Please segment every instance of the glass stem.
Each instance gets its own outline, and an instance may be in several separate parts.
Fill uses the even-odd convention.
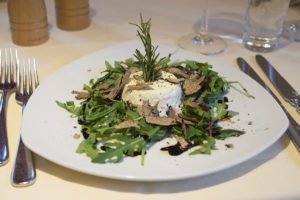
[[[204,0],[203,13],[202,11],[201,22],[200,30],[199,34],[204,36],[207,35],[208,31],[208,0]]]
[[[208,8],[209,0],[204,0],[203,6],[203,10],[201,18],[201,21],[200,30],[196,37],[194,38],[194,42],[198,43],[202,45],[208,45],[212,43],[213,42],[211,38],[209,37],[208,32]]]

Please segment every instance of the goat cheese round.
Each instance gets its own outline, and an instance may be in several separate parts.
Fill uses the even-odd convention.
[[[152,82],[144,82],[144,80],[140,80],[135,78],[137,76],[141,77],[143,72],[139,71],[130,75],[129,82],[125,86],[122,95],[122,99],[136,106],[142,105],[144,101],[149,101],[150,105],[154,107],[157,103],[157,109],[160,116],[167,116],[167,111],[172,107],[177,113],[181,113],[181,101],[183,92],[180,84],[172,83],[164,79],[177,79],[173,74],[163,71],[159,80]],[[138,85],[144,85],[144,88],[137,88],[139,89],[133,88]]]

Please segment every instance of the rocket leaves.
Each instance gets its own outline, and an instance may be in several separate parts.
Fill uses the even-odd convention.
[[[229,89],[229,83],[215,72],[211,70],[211,66],[206,63],[201,63],[194,61],[187,61],[170,64],[163,63],[165,67],[173,67],[197,72],[205,76],[206,81],[203,84],[200,93],[185,96],[183,100],[182,112],[178,116],[190,123],[183,125],[182,121],[170,126],[164,126],[148,123],[142,115],[138,112],[137,108],[125,102],[118,96],[113,100],[105,99],[105,94],[109,88],[116,84],[116,77],[122,77],[128,68],[135,68],[134,62],[130,59],[125,61],[116,62],[112,65],[106,61],[106,74],[84,86],[83,89],[91,94],[87,98],[82,100],[77,107],[73,101],[68,101],[65,103],[55,102],[60,106],[72,114],[72,117],[77,117],[85,139],[79,144],[76,153],[85,153],[95,163],[114,163],[121,162],[124,157],[141,155],[141,162],[143,163],[145,153],[152,144],[172,135],[176,135],[182,137],[191,147],[198,146],[190,155],[203,154],[210,154],[215,148],[215,139],[221,139],[222,140],[228,137],[237,137],[244,133],[243,131],[230,129],[224,129],[217,124],[224,119],[230,118],[238,114],[237,112],[228,110],[228,100],[225,96]],[[134,127],[116,128],[114,127],[126,121],[134,121],[137,125]]]

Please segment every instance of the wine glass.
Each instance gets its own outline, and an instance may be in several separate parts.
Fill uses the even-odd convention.
[[[227,46],[224,40],[221,38],[208,32],[208,4],[209,0],[204,0],[203,12],[202,12],[200,29],[199,33],[192,33],[184,36],[179,39],[179,45],[181,48],[197,52],[206,55],[214,55],[223,52],[226,48]]]

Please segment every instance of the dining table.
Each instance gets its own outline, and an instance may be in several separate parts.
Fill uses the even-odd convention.
[[[170,200],[197,199],[300,199],[300,154],[286,133],[269,147],[258,154],[236,165],[210,174],[177,180],[163,181],[133,181],[119,180],[96,176],[76,171],[52,162],[37,154],[33,154],[37,176],[34,185],[23,187],[13,187],[10,182],[10,177],[17,149],[22,119],[22,108],[11,95],[7,109],[7,126],[10,156],[9,162],[0,167],[0,200],[26,200],[41,199],[46,200],[73,199],[103,199],[107,200],[120,199],[145,199],[166,199]],[[75,31],[62,30],[57,27],[55,5],[55,0],[45,0],[48,24],[49,40],[42,44],[34,46],[17,46],[12,40],[6,1],[0,1],[0,48],[17,48],[21,56],[36,59],[41,84],[53,73],[69,63],[89,54],[126,41],[137,39],[135,27],[129,24],[138,22],[141,13],[145,19],[151,18],[151,36],[154,43],[178,48],[178,39],[185,34],[199,31],[203,3],[198,0],[148,0],[89,0],[91,23],[87,28]],[[295,109],[284,100],[264,74],[255,61],[256,52],[250,51],[243,46],[242,41],[244,18],[248,4],[247,0],[210,0],[209,4],[208,19],[208,31],[225,39],[228,48],[222,53],[211,56],[200,55],[204,58],[215,59],[227,66],[232,66],[238,69],[236,57],[244,57],[280,100],[282,104],[298,124],[300,123],[300,116]],[[300,93],[300,42],[295,41],[290,37],[280,37],[281,45],[276,51],[261,54],[267,58],[287,81]],[[300,5],[289,7],[286,20],[300,20]],[[261,112],[272,112],[272,110],[262,110]]]

